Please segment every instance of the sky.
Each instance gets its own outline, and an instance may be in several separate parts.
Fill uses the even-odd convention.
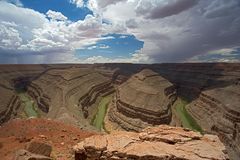
[[[157,63],[180,62],[240,62],[240,0],[0,0],[0,64],[36,64],[59,63]]]

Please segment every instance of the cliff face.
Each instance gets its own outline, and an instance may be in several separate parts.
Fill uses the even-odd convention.
[[[165,125],[153,128],[148,128],[139,133],[129,132],[115,132],[111,134],[107,135],[96,135],[85,139],[85,140],[74,147],[76,160],[85,160],[116,159],[114,160],[120,159],[124,160],[124,159],[163,160],[173,160],[177,159],[192,160],[206,160],[210,159],[221,160],[227,160],[228,158],[224,145],[220,141],[217,136],[211,135],[205,135],[203,136],[198,133],[180,128],[170,127]]]
[[[5,122],[9,121],[9,120],[14,118],[19,117],[19,113],[22,112],[21,103],[21,102],[16,91],[26,88],[24,86],[32,79],[33,79],[39,75],[39,74],[45,70],[43,66],[39,65],[34,65],[30,67],[28,66],[30,65],[0,65],[0,125]],[[21,82],[23,84],[24,82],[24,85],[20,86]]]
[[[111,64],[106,64],[107,67],[117,68],[121,71],[117,72],[123,75],[120,76],[126,77],[134,73],[144,68],[148,68],[154,71],[175,85],[177,89],[177,95],[185,98],[192,103],[187,108],[188,112],[192,115],[206,132],[217,134],[220,136],[222,141],[229,147],[229,151],[233,152],[233,157],[240,157],[239,134],[239,123],[240,90],[239,86],[240,82],[240,63],[189,63],[187,64],[164,64],[142,65],[130,67],[127,72],[122,71],[127,66],[118,64],[111,66]]]
[[[220,137],[222,141],[226,144],[231,147],[231,149],[235,151],[236,156],[240,156],[240,151],[239,134],[240,112],[240,87],[237,82],[237,84],[221,88],[217,88],[209,90],[203,91],[198,98],[191,103],[187,108],[189,112],[198,122],[206,132],[217,133]]]
[[[88,117],[88,109],[96,100],[100,95],[110,94],[113,90],[112,82],[110,78],[101,74],[101,72],[96,71],[90,68],[70,68],[66,69],[53,69],[47,72],[46,72],[37,79],[31,82],[31,83],[28,87],[28,93],[34,98],[38,105],[41,110],[46,113],[46,117],[61,120],[67,123],[76,124],[80,121]]]
[[[1,104],[0,105],[1,123],[5,122],[12,118],[16,117],[17,112],[23,112],[18,110],[20,105],[17,91],[26,91],[28,95],[32,97],[39,109],[39,114],[44,117],[61,120],[67,123],[78,125],[82,128],[85,124],[89,125],[89,120],[85,120],[89,114],[89,107],[96,102],[98,97],[112,93],[114,90],[112,83],[112,79],[114,71],[110,70],[102,70],[98,68],[93,68],[93,65],[69,65],[0,65],[0,91],[1,96],[0,100]]]
[[[13,90],[7,89],[0,86],[0,93],[5,93],[0,96],[0,125],[5,122],[6,122],[11,119],[17,116],[18,112],[19,109],[21,104],[20,105],[20,101],[18,97],[19,96],[16,96]]]
[[[110,107],[109,115],[109,119],[114,122],[120,125],[123,129],[128,130],[140,131],[142,129],[148,126],[152,126],[162,124],[169,124],[171,120],[171,106],[176,99],[176,91],[173,85],[165,79],[161,77],[156,73],[150,70],[146,69],[134,75],[127,81],[118,87],[113,101]]]
[[[236,81],[240,79],[240,63],[230,64],[232,63],[189,63],[185,64],[159,64],[149,66],[149,69],[150,68],[174,84],[178,86],[178,94],[186,97],[189,99],[194,99],[198,97],[201,91],[216,88],[228,86],[233,84],[237,82]]]

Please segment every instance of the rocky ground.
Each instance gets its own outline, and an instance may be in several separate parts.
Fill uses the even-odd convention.
[[[24,120],[16,119],[4,124],[0,129],[0,158],[6,160],[28,160],[32,159],[39,160],[83,160],[87,159],[91,160],[104,159],[134,159],[171,160],[175,159],[198,160],[207,160],[211,159],[218,160],[227,160],[228,156],[225,148],[216,135],[205,135],[185,129],[164,125],[152,128],[145,128],[141,133],[120,131],[109,134],[101,135],[96,133],[85,131],[75,127],[51,120],[45,119],[32,119]]]
[[[112,133],[108,135],[97,135],[87,138],[83,141],[75,146],[74,147],[76,160],[107,160],[112,159],[116,160],[118,159],[125,160],[129,159],[138,160],[174,160],[178,159],[185,160],[227,160],[228,158],[224,145],[220,141],[217,136],[211,135],[202,135],[198,133],[188,130],[181,128],[171,127],[164,125],[158,127],[152,128],[147,128],[140,133],[130,132],[125,132],[121,131]]]
[[[37,141],[43,143],[49,144],[52,148],[51,157],[57,160],[69,160],[73,159],[72,147],[85,138],[97,133],[92,132],[84,131],[80,129],[73,126],[64,124],[64,123],[46,119],[32,119],[24,120],[16,119],[6,123],[0,127],[0,156],[2,160],[11,160],[20,149],[25,149],[27,145],[33,141]]]

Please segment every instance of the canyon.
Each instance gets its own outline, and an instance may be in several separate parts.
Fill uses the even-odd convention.
[[[176,99],[176,90],[173,84],[161,77],[155,72],[148,69],[145,69],[140,72],[134,75],[128,80],[117,88],[111,106],[109,110],[108,116],[111,121],[116,123],[126,130],[140,131],[145,128],[149,126],[164,124],[169,124],[171,120],[171,107]]]
[[[125,134],[133,135],[137,138],[139,133],[146,132],[145,128],[152,127],[156,127],[163,124],[180,127],[184,127],[181,116],[176,115],[173,109],[180,98],[188,103],[183,107],[189,115],[201,128],[203,136],[210,134],[217,135],[222,142],[213,145],[219,145],[223,142],[231,159],[237,160],[240,155],[240,107],[240,63],[216,63],[156,64],[114,64],[68,64],[36,65],[0,65],[0,124],[3,126],[13,119],[26,119],[31,118],[26,112],[27,107],[21,100],[20,94],[25,94],[34,105],[34,109],[39,117],[60,122],[68,125],[72,125],[80,129],[96,132],[95,134],[103,134],[104,131],[108,133],[115,134],[115,130],[118,130],[119,138]],[[106,115],[104,119],[102,133],[91,123],[98,112],[98,105],[105,96],[111,97],[107,104]],[[162,141],[156,140],[151,141],[145,140],[141,143],[163,143]],[[124,131],[134,131],[124,133]]]

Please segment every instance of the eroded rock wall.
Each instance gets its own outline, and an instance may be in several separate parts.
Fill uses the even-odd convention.
[[[3,123],[8,121],[13,118],[17,117],[19,108],[20,108],[21,104],[19,98],[14,92],[14,91],[0,87],[0,93],[5,93],[1,95],[0,100],[0,126]]]
[[[92,104],[96,102],[96,99],[100,96],[106,95],[112,93],[114,90],[110,76],[106,76],[99,71],[89,68],[81,68],[71,67],[73,68],[61,69],[52,69],[42,75],[38,78],[32,81],[28,88],[28,92],[31,97],[37,102],[38,106],[42,111],[46,113],[46,117],[63,121],[67,123],[76,124],[82,120],[82,118],[88,118],[88,109]]]
[[[112,102],[110,106],[109,114],[108,115],[110,120],[114,122],[119,124],[123,129],[128,130],[139,131],[144,128],[148,126],[152,126],[162,124],[169,124],[171,120],[171,107],[176,99],[176,91],[174,85],[173,85],[165,79],[161,77],[156,73],[150,70],[146,69],[133,76],[127,81],[118,87],[116,93]]]
[[[236,156],[240,156],[240,143],[238,143],[239,132],[239,128],[238,124],[240,123],[240,86],[237,84],[230,86],[203,91],[198,98],[191,103],[187,108],[188,112],[192,115],[206,132],[213,133],[217,133],[220,137],[222,141],[226,144],[231,147],[231,149],[235,151]]]

